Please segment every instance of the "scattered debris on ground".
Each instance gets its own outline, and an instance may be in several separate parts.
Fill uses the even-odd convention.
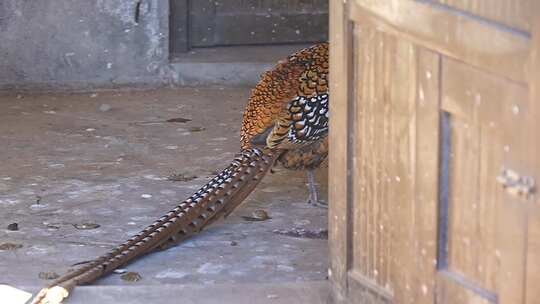
[[[328,230],[326,229],[309,230],[304,228],[299,228],[295,227],[295,228],[285,230],[281,230],[279,229],[273,230],[273,233],[293,237],[303,238],[316,239],[328,239]]]
[[[172,181],[187,182],[197,178],[197,176],[183,173],[173,173],[167,177],[167,180]]]
[[[139,273],[135,272],[126,272],[128,273],[124,273],[121,277],[122,280],[129,282],[136,282],[142,280],[142,276]]]
[[[0,159],[3,165],[0,179],[0,244],[11,242],[0,249],[0,279],[16,286],[42,286],[52,282],[38,278],[40,272],[54,270],[61,276],[66,268],[78,269],[87,265],[89,260],[107,253],[118,244],[128,239],[191,195],[228,165],[239,151],[238,131],[242,118],[242,111],[250,90],[201,88],[198,93],[192,88],[125,92],[100,92],[96,98],[89,97],[92,92],[81,94],[61,93],[29,94],[20,99],[15,96],[0,96],[5,111],[0,111],[0,138],[3,143]],[[201,233],[173,248],[145,256],[120,273],[104,277],[98,285],[116,286],[140,284],[146,285],[228,283],[232,279],[239,283],[303,282],[323,279],[327,268],[327,242],[272,234],[273,229],[287,229],[294,227],[326,229],[326,211],[305,204],[305,172],[287,170],[277,167],[275,175],[267,174],[254,192],[228,218],[218,220]],[[263,208],[272,219],[261,222],[245,221],[240,215],[254,217],[252,211]],[[134,284],[120,278],[129,271],[136,271],[142,275],[142,280]],[[98,223],[99,229],[84,225],[77,229],[73,224]],[[17,222],[19,231],[7,231],[8,224]],[[174,118],[193,119],[187,123],[165,121]],[[178,172],[177,182],[168,181],[166,176]],[[162,123],[135,125],[131,122],[160,121]],[[104,103],[112,106],[106,113],[98,109]],[[188,129],[203,126],[205,131],[194,133]],[[324,186],[325,172],[320,171],[320,182]],[[58,112],[53,116],[42,111],[54,109]],[[295,270],[285,267],[278,265],[294,265]],[[208,263],[201,272],[196,269]]]
[[[23,245],[21,244],[16,243],[12,243],[6,242],[8,243],[4,243],[0,244],[0,250],[2,250],[9,251],[18,249],[23,247]]]
[[[7,230],[12,231],[18,231],[19,229],[18,223],[12,223],[7,226]]]
[[[40,272],[38,275],[39,278],[43,280],[53,280],[59,278],[59,274],[58,274],[55,272]]]
[[[112,106],[108,104],[101,104],[99,107],[99,111],[102,112],[106,112],[111,110],[112,108]]]
[[[100,227],[100,225],[95,223],[81,223],[79,224],[72,224],[76,229],[83,230],[89,230],[96,229]]]
[[[206,128],[204,127],[193,127],[188,130],[191,132],[200,132],[206,130]]]
[[[173,118],[166,120],[166,122],[173,123],[186,123],[190,121],[192,120],[190,119],[180,117],[177,117],[179,118]]]
[[[140,121],[131,123],[131,124],[136,125],[150,125],[168,123],[186,123],[191,121],[191,119],[184,118],[180,117],[176,118],[173,118],[165,120],[160,120],[144,121]]]
[[[251,216],[242,216],[243,219],[247,221],[265,221],[271,219],[271,218],[265,210],[261,209],[256,209],[258,210],[253,211]]]
[[[52,230],[56,230],[60,229],[61,223],[49,223],[45,222],[43,223],[48,229]]]

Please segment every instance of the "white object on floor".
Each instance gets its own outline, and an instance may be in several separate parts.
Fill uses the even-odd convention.
[[[8,285],[4,285],[0,284],[0,299],[2,299],[2,303],[9,304],[23,304],[27,302],[32,296],[32,294],[27,292]]]

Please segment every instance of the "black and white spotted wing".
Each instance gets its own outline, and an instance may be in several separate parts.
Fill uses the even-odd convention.
[[[289,103],[289,110],[292,120],[288,135],[288,140],[294,143],[301,144],[307,144],[321,139],[327,136],[328,130],[328,124],[329,112],[328,110],[329,94],[321,94],[316,96],[308,97],[298,96]]]

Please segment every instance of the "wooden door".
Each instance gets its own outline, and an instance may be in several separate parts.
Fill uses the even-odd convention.
[[[334,301],[348,303],[540,303],[539,286],[539,210],[536,189],[540,168],[538,158],[539,134],[539,65],[540,5],[533,0],[446,0],[433,1],[350,0],[331,2],[330,22],[332,100],[330,179],[330,276],[334,289]]]
[[[171,17],[171,53],[186,51],[190,48],[203,47],[241,45],[275,44],[292,43],[305,43],[323,41],[327,41],[328,35],[328,0],[322,0],[214,0],[198,0],[194,1],[182,0],[170,0]]]

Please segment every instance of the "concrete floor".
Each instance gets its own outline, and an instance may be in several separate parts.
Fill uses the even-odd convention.
[[[0,249],[0,284],[7,284],[32,292],[47,284],[42,272],[64,273],[72,264],[96,257],[137,232],[186,197],[211,178],[214,172],[226,166],[238,150],[238,135],[243,107],[249,94],[249,89],[199,88],[147,90],[75,94],[0,95]],[[136,282],[126,282],[116,273],[96,282],[93,287],[83,287],[79,297],[75,296],[67,303],[92,303],[92,295],[111,296],[118,303],[151,303],[157,294],[168,294],[165,289],[177,290],[176,300],[181,299],[184,286],[198,286],[190,288],[193,298],[208,298],[205,303],[212,303],[208,290],[213,288],[213,299],[220,299],[220,291],[251,290],[263,299],[259,302],[252,301],[257,295],[243,297],[251,303],[314,303],[314,296],[323,303],[327,264],[327,243],[325,239],[295,237],[279,234],[275,230],[305,229],[315,231],[327,229],[326,211],[306,204],[305,173],[279,169],[267,176],[252,195],[227,219],[216,223],[197,236],[173,248],[147,256],[127,266],[127,270],[139,273],[143,278]],[[255,209],[265,209],[272,219],[262,222],[247,221],[241,216],[250,216]],[[187,178],[183,181],[169,181],[166,177],[172,174],[180,174]],[[296,290],[274,297],[280,286]],[[225,298],[225,303],[245,303],[239,298]],[[172,118],[188,118],[189,122],[165,122]],[[18,231],[8,231],[7,226],[13,223],[18,223]],[[94,229],[81,229],[85,223],[100,225]],[[325,169],[317,174],[324,185]],[[141,295],[141,290],[149,290],[148,299]]]

